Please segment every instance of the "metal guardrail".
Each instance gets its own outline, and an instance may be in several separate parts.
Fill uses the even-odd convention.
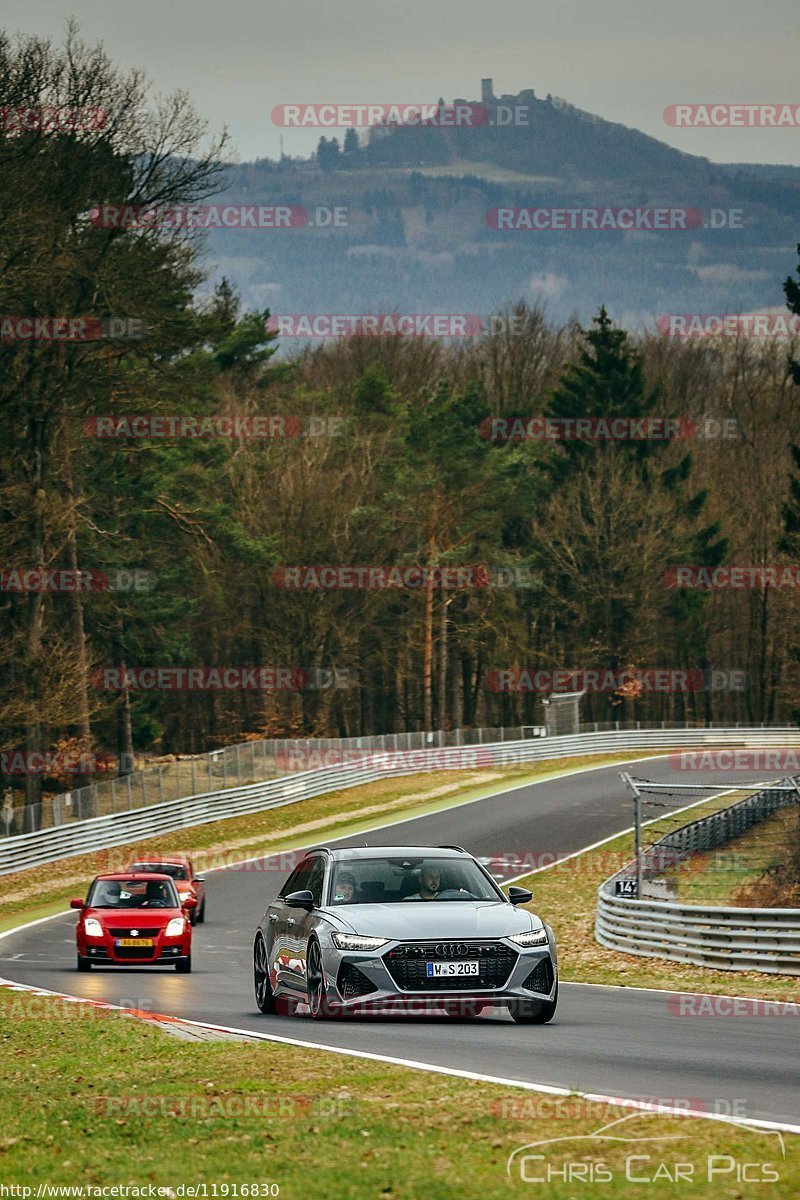
[[[416,731],[341,738],[252,739],[201,754],[172,755],[134,771],[96,781],[84,787],[56,793],[45,792],[39,805],[15,803],[11,789],[0,811],[0,839],[69,822],[98,817],[221,790],[227,790],[305,770],[337,765],[366,752],[407,752],[415,750],[492,744],[538,737],[575,735],[579,733],[653,729],[700,728],[700,723],[618,721],[576,725],[568,729],[526,724],[506,727],[474,727],[432,731]]]
[[[724,970],[755,970],[763,973],[800,975],[800,909],[686,905],[671,901],[615,895],[615,882],[636,870],[633,862],[606,880],[599,888],[595,930],[596,941],[608,948],[639,956],[653,957]],[[775,811],[799,800],[796,790],[765,789],[715,813],[704,816],[666,835],[642,853],[642,879],[649,879],[693,855],[724,845]]]
[[[296,772],[345,763],[349,757],[374,752],[409,752],[415,750],[488,744],[546,735],[546,726],[520,725],[508,727],[476,727],[426,732],[417,731],[344,738],[256,739],[223,747],[198,755],[174,755],[132,771],[63,792],[45,793],[37,806],[11,803],[0,810],[0,837],[30,832],[76,820],[88,819],[212,792],[231,789]]]
[[[490,745],[369,754],[361,761],[299,773],[224,791],[213,791],[142,808],[69,823],[0,840],[0,875],[97,850],[107,849],[184,828],[292,804],[311,797],[390,777],[435,770],[500,766],[601,753],[705,746],[766,747],[800,747],[800,732],[796,727],[723,730],[690,729],[605,732],[499,742]]]

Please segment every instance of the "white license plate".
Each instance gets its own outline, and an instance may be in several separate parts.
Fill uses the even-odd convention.
[[[427,977],[478,976],[479,972],[479,961],[467,961],[465,962],[426,962],[426,971]]]

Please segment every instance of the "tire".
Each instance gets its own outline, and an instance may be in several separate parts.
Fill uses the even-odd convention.
[[[206,905],[205,894],[199,908],[196,910],[195,923],[200,924],[205,923],[205,911]]]
[[[92,962],[87,958],[78,954],[77,956],[76,969],[80,972],[87,972],[91,970]]]
[[[269,976],[266,949],[263,937],[260,932],[256,938],[254,945],[254,983],[256,1003],[260,1012],[264,1014],[273,1014],[276,1010],[276,1003]]]
[[[514,1021],[518,1023],[533,1024],[546,1024],[552,1020],[556,1011],[558,999],[558,984],[552,1001],[514,1001],[509,1004],[509,1011]]]
[[[318,942],[314,940],[308,944],[306,966],[306,973],[308,997],[308,1003],[312,1019],[319,1020],[329,1019],[335,1015],[327,999],[323,965]]]
[[[192,969],[191,953],[190,955],[178,959],[175,963],[175,968],[177,973],[191,973]]]

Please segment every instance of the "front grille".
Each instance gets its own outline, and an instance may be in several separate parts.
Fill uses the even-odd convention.
[[[406,943],[396,947],[383,956],[383,961],[398,988],[409,991],[471,991],[475,989],[496,989],[505,986],[518,959],[517,952],[502,942]],[[429,978],[426,973],[426,963],[430,961],[474,961],[479,960],[479,975]]]
[[[350,963],[344,963],[340,968],[337,981],[337,987],[344,1000],[348,1001],[373,992],[377,990],[376,985],[360,971],[357,967]]]
[[[530,991],[545,995],[549,994],[552,989],[554,978],[551,959],[548,955],[539,962],[522,983],[522,987]]]
[[[161,927],[149,928],[136,927],[136,933],[133,933],[131,928],[110,928],[108,931],[113,938],[128,938],[132,937],[145,938],[151,938],[155,939],[161,931]]]
[[[152,959],[156,951],[156,947],[115,947],[114,952],[115,957],[121,959]]]

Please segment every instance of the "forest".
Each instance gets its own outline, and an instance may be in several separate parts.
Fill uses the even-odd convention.
[[[284,349],[263,311],[247,311],[227,280],[203,292],[203,239],[177,227],[99,228],[91,211],[110,200],[151,207],[193,204],[218,193],[226,165],[226,138],[209,135],[183,95],[153,103],[141,74],[120,72],[105,54],[70,35],[65,47],[0,38],[0,109],[68,107],[108,113],[98,127],[0,129],[0,447],[0,752],[0,782],[35,803],[43,788],[65,786],[61,770],[16,772],[13,757],[68,753],[83,762],[77,782],[148,753],[195,752],[260,736],[335,736],[542,722],[542,702],[552,691],[585,690],[584,720],[796,723],[800,717],[797,560],[800,547],[800,373],[795,342],[786,338],[681,338],[627,333],[602,306],[591,322],[554,321],[543,307],[512,297],[491,330],[467,339],[362,334]],[[800,313],[795,249],[775,261],[775,293]]]

